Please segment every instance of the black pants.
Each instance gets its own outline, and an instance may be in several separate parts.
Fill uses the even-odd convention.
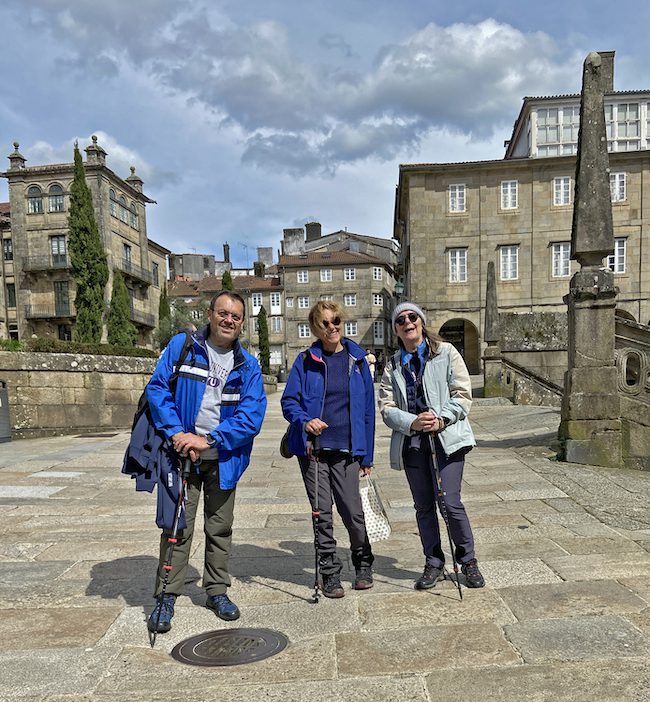
[[[320,512],[317,535],[320,557],[320,572],[325,575],[341,572],[342,564],[336,553],[336,542],[333,532],[332,507],[334,502],[350,537],[352,563],[356,569],[371,566],[374,560],[367,534],[359,490],[359,461],[348,454],[336,451],[322,451],[318,460],[314,458],[298,457],[299,462],[308,497],[313,509],[317,507]],[[315,500],[316,493],[315,486],[316,478],[318,482],[318,501]]]

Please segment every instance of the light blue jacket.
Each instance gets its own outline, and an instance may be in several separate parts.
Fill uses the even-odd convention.
[[[449,342],[439,342],[436,352],[430,349],[422,377],[424,395],[427,406],[435,415],[447,419],[450,424],[437,435],[447,456],[463,448],[467,448],[477,445],[468,418],[472,400],[470,375],[460,353]],[[414,435],[411,426],[417,415],[408,411],[406,384],[401,366],[401,351],[398,350],[386,365],[380,385],[378,402],[384,423],[391,428],[390,459],[391,467],[398,470],[404,469],[402,451],[405,437]]]

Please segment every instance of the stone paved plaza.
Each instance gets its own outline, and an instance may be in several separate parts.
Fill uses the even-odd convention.
[[[230,595],[243,611],[239,622],[224,623],[202,606],[205,598],[200,586],[203,542],[197,533],[186,596],[178,599],[172,631],[150,648],[144,619],[150,608],[159,533],[154,524],[155,498],[134,492],[134,483],[119,473],[128,434],[93,437],[70,436],[0,444],[0,599],[0,699],[14,702],[277,701],[358,701],[459,702],[463,700],[618,702],[650,700],[650,474],[557,463],[551,447],[560,418],[555,410],[476,401],[471,417],[479,445],[468,456],[463,495],[475,531],[477,554],[488,585],[483,590],[465,590],[462,603],[451,580],[427,592],[414,591],[412,584],[424,565],[405,476],[387,467],[388,432],[379,419],[375,475],[394,529],[391,538],[375,545],[375,587],[366,593],[351,590],[352,571],[341,524],[337,529],[345,564],[346,598],[309,603],[313,582],[313,540],[310,512],[295,460],[281,459],[277,446],[284,427],[277,394],[270,397],[268,414],[250,466],[238,488]],[[204,668],[182,665],[168,656],[175,643],[202,632],[234,626],[275,628],[290,638],[287,649],[266,661],[226,668]]]

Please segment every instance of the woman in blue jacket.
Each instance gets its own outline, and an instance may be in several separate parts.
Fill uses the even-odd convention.
[[[317,442],[319,447],[318,482],[318,505],[320,512],[317,534],[319,557],[319,569],[323,583],[323,593],[326,597],[339,598],[344,596],[340,575],[343,566],[337,555],[332,520],[333,501],[349,534],[352,560],[355,570],[354,588],[358,590],[370,589],[373,585],[372,564],[374,559],[366,530],[359,489],[359,474],[368,475],[372,469],[374,442],[375,413],[373,380],[362,348],[341,334],[343,311],[336,302],[320,301],[310,309],[309,320],[311,330],[318,340],[307,350],[299,354],[291,370],[281,402],[284,416],[289,422],[288,448],[298,459],[310,504],[315,505],[315,463],[307,449]]]

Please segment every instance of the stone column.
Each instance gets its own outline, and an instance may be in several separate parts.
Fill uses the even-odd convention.
[[[563,446],[562,459],[575,463],[612,466],[621,465],[621,423],[614,348],[615,329],[614,318],[617,292],[612,271],[602,268],[602,259],[613,251],[614,242],[609,179],[603,96],[607,78],[600,55],[592,51],[584,62],[572,235],[572,258],[580,263],[581,268],[571,279],[569,293],[563,298],[568,307],[568,356],[569,368],[566,374],[559,437]]]
[[[483,355],[484,387],[484,397],[497,397],[502,395],[502,369],[499,321],[496,288],[495,266],[494,261],[489,261],[487,269],[486,300],[484,331],[484,341],[488,344]]]

